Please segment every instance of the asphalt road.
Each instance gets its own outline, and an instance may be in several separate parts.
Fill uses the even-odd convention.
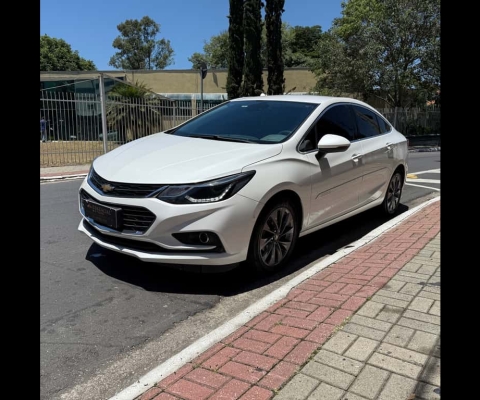
[[[404,193],[402,196],[402,200],[408,203],[409,199],[417,198],[432,191],[440,192],[440,152],[419,152],[415,153],[410,153],[408,160],[408,170],[409,174],[407,178],[407,182]]]
[[[76,230],[80,219],[77,203],[77,193],[81,180],[41,184],[41,322],[40,326],[41,350],[41,399],[106,399],[134,382],[137,378],[215,328],[307,268],[312,263],[329,255],[361,237],[386,221],[375,209],[300,239],[292,262],[280,273],[267,279],[254,278],[241,268],[226,273],[202,275],[169,269],[155,264],[145,264],[135,259],[104,250]],[[414,187],[415,180],[410,178],[402,197],[402,211],[438,194],[439,183],[423,182]],[[439,169],[440,153],[411,153],[409,157],[409,173]],[[431,181],[440,178],[440,173],[433,173]],[[426,179],[427,174],[419,174],[416,179]]]

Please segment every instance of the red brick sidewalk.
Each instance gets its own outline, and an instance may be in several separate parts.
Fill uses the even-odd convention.
[[[353,252],[305,281],[290,291],[286,298],[278,302],[224,339],[137,398],[143,400],[173,400],[177,399],[198,400],[263,400],[270,399],[332,334],[348,318],[366,301],[383,286],[440,231],[440,200],[421,210],[375,240]]]

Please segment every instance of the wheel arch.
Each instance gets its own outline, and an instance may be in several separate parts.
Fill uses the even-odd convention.
[[[257,216],[257,220],[263,212],[265,212],[271,204],[282,199],[288,199],[297,212],[296,218],[299,229],[299,233],[302,229],[303,225],[304,211],[301,199],[299,195],[293,190],[289,189],[283,189],[271,196],[263,205]]]
[[[294,248],[303,224],[303,210],[301,198],[294,190],[288,189],[282,189],[271,196],[266,202],[262,202],[256,217],[250,239],[248,250],[247,264],[257,272],[263,273],[272,271],[280,265],[285,263],[291,255]],[[254,242],[258,237],[258,229],[262,227],[260,224],[277,202],[285,201],[286,200],[289,202],[294,211],[297,228],[297,232],[293,239],[292,245],[283,259],[279,263],[269,267],[264,265],[264,262],[259,260],[259,250],[254,246]]]
[[[396,173],[396,172],[400,172],[400,175],[401,173],[403,183],[407,182],[406,181],[406,168],[404,164],[399,164],[395,169],[392,175]]]

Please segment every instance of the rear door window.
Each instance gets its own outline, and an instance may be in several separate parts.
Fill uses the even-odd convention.
[[[359,139],[373,137],[381,134],[382,132],[379,125],[376,114],[367,108],[356,105],[352,105],[357,123],[358,130],[357,135]]]

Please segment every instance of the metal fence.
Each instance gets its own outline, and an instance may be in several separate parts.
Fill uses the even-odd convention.
[[[40,143],[40,167],[46,167],[89,164],[98,156],[130,141],[175,127],[202,112],[200,102],[193,97],[191,101],[169,99],[162,96],[148,95],[141,98],[129,98],[108,94],[102,98],[99,94],[61,93],[43,90],[40,94],[40,115],[46,120],[47,136],[45,143]],[[378,109],[400,132],[407,136],[431,134],[440,134],[440,110],[398,109]],[[106,127],[107,135],[104,141],[102,118],[102,101],[105,102]],[[204,103],[203,112],[217,104]]]
[[[386,109],[378,109],[378,111],[387,118],[396,129],[406,136],[427,135],[435,134],[440,135],[441,119],[440,109],[436,108],[429,109],[411,108],[407,109],[401,108],[388,108]]]
[[[102,123],[102,100],[99,95],[76,93],[59,93],[47,91],[40,91],[40,116],[46,120],[46,142],[40,144],[40,167],[46,167],[89,164],[96,157],[117,147],[130,141],[172,128],[200,113],[200,102],[194,100],[190,101],[177,101],[149,95],[143,98],[129,98],[112,95],[105,95],[105,108],[107,131],[107,136],[104,143]],[[204,111],[214,106],[214,104],[204,104]]]

